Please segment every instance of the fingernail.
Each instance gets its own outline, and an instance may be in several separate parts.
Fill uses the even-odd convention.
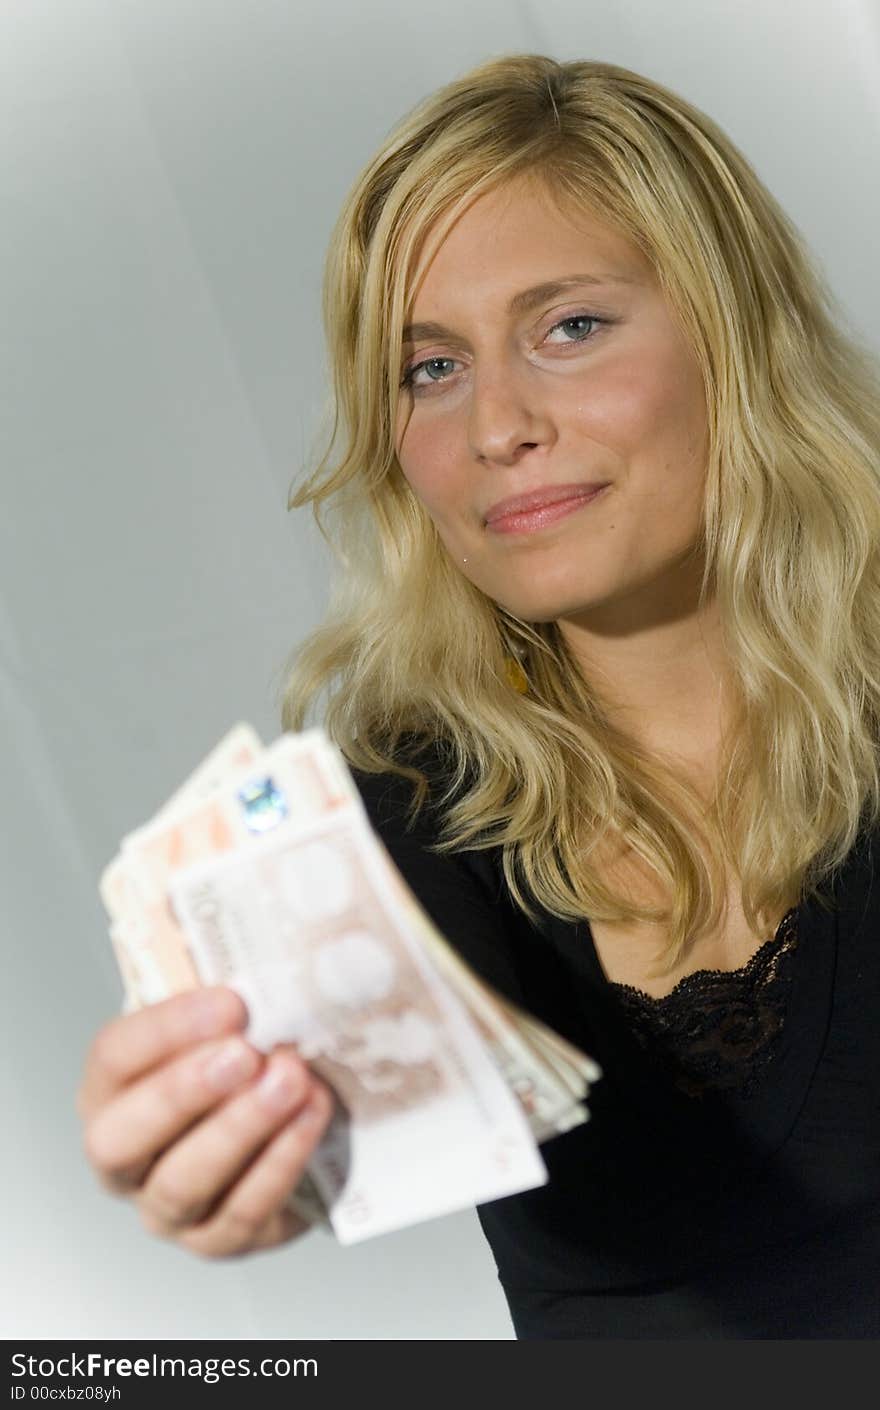
[[[229,1021],[229,1003],[225,993],[214,991],[194,994],[191,1021],[194,1036],[208,1036],[221,1030]]]
[[[228,1089],[241,1081],[251,1073],[254,1063],[254,1055],[247,1045],[239,1040],[233,1040],[225,1045],[210,1059],[205,1068],[205,1077],[210,1085],[219,1090]]]
[[[325,1119],[325,1115],[330,1115],[326,1111],[325,1104],[318,1095],[317,1088],[294,1119],[298,1128],[305,1130],[317,1126]]]
[[[287,1109],[302,1095],[304,1084],[302,1075],[285,1063],[270,1061],[266,1071],[258,1084],[256,1089],[260,1099],[269,1109],[277,1111]]]

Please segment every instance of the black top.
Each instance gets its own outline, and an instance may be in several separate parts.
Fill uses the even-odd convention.
[[[477,1207],[519,1338],[736,1339],[877,1338],[880,1334],[880,889],[872,880],[877,834],[863,833],[841,869],[824,885],[832,910],[812,896],[793,910],[743,971],[691,975],[662,1001],[608,981],[598,960],[588,922],[564,922],[543,911],[533,926],[507,894],[498,848],[438,856],[426,849],[437,837],[437,813],[426,803],[410,831],[404,816],[412,786],[398,775],[354,772],[373,826],[422,905],[451,944],[485,980],[595,1058],[604,1075],[589,1091],[589,1121],[541,1145],[550,1180],[545,1186]]]

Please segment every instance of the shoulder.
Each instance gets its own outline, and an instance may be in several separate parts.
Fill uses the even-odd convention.
[[[442,802],[451,777],[452,761],[446,745],[439,740],[406,736],[395,754],[396,763],[423,776],[425,783],[420,805],[416,806],[420,789],[418,777],[403,774],[391,769],[380,772],[368,772],[349,764],[350,771],[371,822],[381,837],[389,842],[409,836],[425,847],[437,840],[442,822]]]

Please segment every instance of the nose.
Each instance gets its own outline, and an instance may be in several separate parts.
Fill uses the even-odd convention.
[[[538,391],[527,374],[517,375],[510,365],[497,365],[493,368],[475,372],[468,426],[468,443],[474,458],[486,463],[507,465],[515,463],[528,450],[542,444],[549,444],[553,437],[552,423],[546,412],[537,402]]]

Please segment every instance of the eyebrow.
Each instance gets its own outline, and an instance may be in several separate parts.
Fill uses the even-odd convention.
[[[621,274],[596,274],[582,273],[562,277],[558,279],[545,282],[522,291],[513,296],[508,305],[508,314],[518,316],[528,313],[535,307],[576,285],[593,285],[634,284],[639,281]],[[405,343],[413,342],[419,339],[426,339],[453,335],[451,330],[439,323],[430,321],[409,324],[404,327],[402,336]]]

